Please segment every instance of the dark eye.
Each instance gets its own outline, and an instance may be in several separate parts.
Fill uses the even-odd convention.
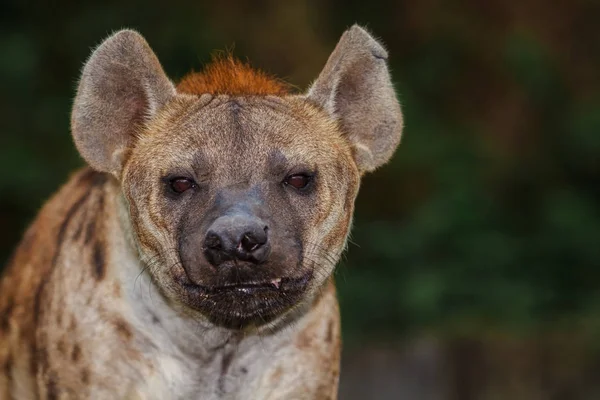
[[[296,174],[288,176],[285,180],[283,184],[288,185],[293,187],[296,189],[302,189],[306,188],[311,181],[312,180],[312,176],[305,174]]]
[[[180,177],[179,178],[175,178],[170,181],[170,185],[172,190],[177,193],[182,193],[190,189],[195,187],[196,185],[194,181],[188,178],[184,178]]]

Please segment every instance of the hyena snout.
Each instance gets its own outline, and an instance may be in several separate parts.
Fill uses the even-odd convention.
[[[257,217],[241,214],[229,215],[218,217],[209,228],[206,235],[203,245],[203,250],[206,258],[211,265],[218,267],[227,261],[243,261],[258,264],[264,263],[269,257],[271,250],[271,245],[269,239],[269,229],[266,223]]]

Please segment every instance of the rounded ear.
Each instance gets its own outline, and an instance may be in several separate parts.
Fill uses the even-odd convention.
[[[344,133],[355,149],[355,160],[361,172],[371,171],[385,163],[390,159],[399,143],[403,126],[403,116],[391,80],[387,65],[387,52],[372,36],[361,27],[355,25],[344,33],[328,60],[323,70],[306,95],[307,98],[320,106],[338,121]]]
[[[72,110],[71,123],[72,134],[77,148],[84,159],[94,168],[118,176],[122,168],[125,156],[138,128],[154,115],[159,108],[175,95],[175,87],[165,74],[157,58],[143,37],[133,30],[121,30],[105,40],[93,53],[84,67]]]

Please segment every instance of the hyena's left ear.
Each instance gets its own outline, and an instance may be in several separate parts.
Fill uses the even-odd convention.
[[[105,40],[93,53],[84,67],[72,111],[71,124],[74,141],[81,155],[93,168],[119,176],[127,152],[134,139],[137,130],[154,115],[156,111],[175,95],[175,87],[165,74],[157,58],[143,37],[133,30],[121,30]]]
[[[355,25],[344,33],[320,75],[309,90],[307,98],[318,104],[338,121],[343,131],[355,149],[356,162],[361,172],[371,171],[388,161],[399,143],[403,124],[402,113],[391,80],[387,65],[387,52],[372,36],[359,26]]]

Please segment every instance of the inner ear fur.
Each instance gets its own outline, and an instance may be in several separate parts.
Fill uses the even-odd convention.
[[[403,126],[403,119],[400,106],[394,90],[387,64],[388,55],[383,46],[361,27],[355,25],[344,33],[329,58],[322,72],[307,93],[307,98],[318,105],[336,119],[347,138],[355,149],[355,161],[362,172],[372,171],[390,159],[399,143]]]
[[[83,69],[73,107],[71,119],[72,134],[77,148],[84,159],[94,168],[100,171],[108,172],[118,176],[122,168],[125,155],[139,127],[155,114],[157,110],[175,95],[175,87],[165,74],[157,58],[143,37],[137,32],[130,30],[122,30],[109,37],[93,52]]]

